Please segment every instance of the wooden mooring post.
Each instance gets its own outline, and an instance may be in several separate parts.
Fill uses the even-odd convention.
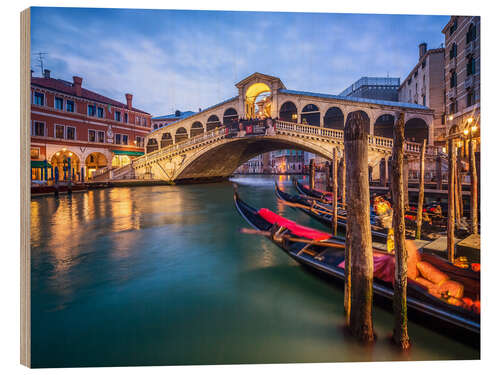
[[[409,349],[410,343],[407,327],[407,272],[408,268],[407,263],[408,254],[405,242],[405,218],[404,163],[404,113],[400,113],[394,127],[394,137],[392,159],[392,171],[393,217],[395,256],[394,293],[393,299],[394,321],[393,341],[403,349]],[[423,147],[425,149],[425,141]]]
[[[436,189],[438,190],[442,190],[442,159],[440,155],[437,155],[436,158]]]
[[[341,196],[341,201],[344,206],[345,206],[346,202],[346,178],[345,157],[345,153],[344,155],[341,159],[339,165],[339,169],[340,169],[338,174],[339,176],[339,189]]]
[[[373,284],[373,254],[370,221],[370,204],[368,174],[368,135],[364,128],[361,112],[354,112],[348,116],[344,132],[345,168],[346,166],[347,217],[345,271],[345,297],[351,297],[346,310],[349,329],[354,336],[362,341],[369,342],[374,340],[372,316]]]
[[[315,187],[315,163],[314,159],[311,159],[309,165],[309,187],[310,189],[314,189]]]
[[[330,182],[331,176],[331,169],[330,162],[327,160],[325,164],[325,191],[328,191],[330,188],[331,190],[331,180]]]
[[[451,136],[448,142],[448,203],[447,238],[447,256],[449,261],[453,263],[455,256],[455,183],[456,161],[455,141]],[[450,130],[450,134],[454,134],[457,130],[457,126],[455,124]]]
[[[405,209],[409,211],[409,192],[408,188],[409,172],[409,161],[408,159],[405,155],[403,158],[403,175],[404,199]]]
[[[470,212],[471,226],[471,230],[473,234],[478,234],[478,183],[477,172],[476,168],[475,147],[475,140],[471,139],[469,143],[469,164],[470,184],[471,188],[470,201]]]
[[[338,161],[337,160],[337,150],[334,146],[333,150],[332,165],[331,171],[332,181],[332,232],[334,236],[337,236],[337,224],[338,218],[337,214],[338,210],[338,185],[337,181],[338,177],[337,168]]]
[[[421,237],[422,218],[423,214],[424,193],[425,189],[425,155],[427,139],[424,139],[421,149],[420,160],[419,193],[418,199],[417,216],[417,220],[416,239],[420,239]]]

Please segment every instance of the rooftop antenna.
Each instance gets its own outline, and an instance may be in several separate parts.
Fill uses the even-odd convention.
[[[34,54],[37,55],[38,59],[38,65],[36,66],[39,66],[41,70],[41,74],[43,77],[44,67],[44,61],[45,55],[48,55],[48,53],[44,52],[38,52]]]

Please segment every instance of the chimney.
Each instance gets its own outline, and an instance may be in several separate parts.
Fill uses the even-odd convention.
[[[427,51],[427,43],[421,43],[419,46],[419,58],[422,58],[425,54]]]
[[[77,76],[73,76],[73,87],[75,88],[75,92],[77,96],[81,96],[82,92],[81,90],[82,88],[82,84],[83,78]]]
[[[127,103],[127,107],[129,110],[132,109],[132,101],[133,95],[129,93],[126,93],[125,95]]]
[[[44,69],[43,73],[43,77],[46,78],[50,78],[50,70],[46,69]]]

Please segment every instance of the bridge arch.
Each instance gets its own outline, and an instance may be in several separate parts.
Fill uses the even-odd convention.
[[[389,138],[394,138],[394,132],[395,116],[391,114],[381,114],[376,120],[374,124],[374,135],[377,136]]]
[[[185,140],[188,138],[188,134],[186,129],[183,127],[178,127],[175,134],[175,142],[176,144]]]
[[[347,124],[351,119],[354,114],[358,113],[360,114],[363,127],[365,130],[367,134],[371,134],[370,131],[370,119],[369,115],[365,112],[361,110],[357,110],[357,111],[350,112],[348,115],[345,123]]]
[[[301,112],[301,123],[313,126],[317,126],[319,127],[321,123],[321,114],[319,108],[314,104],[311,103],[304,106]]]
[[[340,108],[338,107],[330,107],[325,113],[323,122],[325,128],[335,129],[342,130],[344,129],[344,114]]]
[[[219,118],[217,115],[211,115],[208,119],[206,125],[206,130],[207,132],[213,130],[221,125]]]
[[[405,124],[405,128],[404,133],[406,141],[422,143],[425,138],[429,143],[429,127],[426,122],[426,121],[419,117],[415,117],[408,120]]]
[[[223,116],[223,123],[224,125],[228,125],[234,122],[238,121],[238,114],[235,108],[230,107],[225,110]]]
[[[157,138],[150,138],[146,146],[146,153],[150,153],[155,151],[158,150],[158,143],[156,139]]]
[[[298,113],[297,106],[291,101],[286,101],[281,105],[279,113],[279,119],[285,121],[297,123],[298,121]]]
[[[198,121],[196,121],[191,125],[190,132],[190,137],[193,137],[203,133],[204,132],[204,128],[202,123]]]
[[[160,147],[163,148],[173,144],[173,140],[171,135],[169,132],[165,132],[164,134],[163,132],[160,142]]]

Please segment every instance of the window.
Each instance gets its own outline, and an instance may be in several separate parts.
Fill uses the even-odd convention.
[[[124,113],[124,117],[123,121],[124,123],[128,123],[128,113]]]
[[[428,58],[425,58],[422,62],[422,66],[421,66],[423,70],[425,68],[426,64],[426,59]]]
[[[58,97],[55,97],[54,104],[54,108],[59,110],[63,110],[63,99]]]
[[[96,106],[94,105],[88,105],[88,116],[95,116],[96,114]]]
[[[96,142],[96,131],[94,130],[89,130],[88,137],[89,142]]]
[[[128,135],[122,135],[122,144],[127,145],[128,143]]]
[[[474,90],[469,90],[467,94],[467,107],[471,106],[475,103],[475,99]]]
[[[142,118],[142,125],[146,126],[147,125],[146,118]]]
[[[456,100],[452,100],[449,105],[449,112],[450,114],[454,114],[454,113],[458,112],[457,100],[456,102]]]
[[[64,139],[64,126],[62,125],[55,125],[55,138],[62,139]]]
[[[136,146],[141,147],[145,146],[144,145],[144,138],[143,138],[139,136],[137,136],[135,141],[136,145]]]
[[[99,131],[97,132],[98,138],[98,142],[103,143],[105,142],[105,132],[103,131]]]
[[[66,139],[71,140],[75,140],[76,138],[76,129],[73,127],[68,127],[70,126],[66,127]]]
[[[98,107],[97,110],[97,115],[99,118],[103,118],[104,116],[104,109],[102,107]]]
[[[115,134],[115,144],[121,144],[121,135],[119,134]]]
[[[453,70],[452,72],[451,70],[450,84],[450,88],[452,88],[456,87],[457,83],[457,74],[455,70]]]
[[[425,107],[426,103],[426,95],[423,95],[423,103],[422,103]]]
[[[453,43],[451,47],[449,52],[449,56],[450,60],[457,56],[457,47],[456,43]]]
[[[43,93],[35,92],[34,95],[34,104],[42,106],[44,105],[44,95]]]
[[[121,121],[121,112],[117,111],[115,111],[115,121]]]
[[[158,129],[158,125],[156,124],[154,124],[154,129]]]
[[[452,25],[451,26],[449,30],[449,34],[450,36],[456,31],[457,27],[457,18],[455,18]]]
[[[34,136],[45,136],[45,124],[42,122],[35,121],[33,125],[32,134]]]
[[[40,148],[36,147],[37,148],[31,148],[30,151],[30,155],[31,159],[39,159],[40,157]]]
[[[74,112],[74,101],[70,100],[67,100],[66,103],[66,111],[69,112]]]
[[[471,23],[469,27],[468,31],[466,35],[466,42],[469,43],[475,40],[476,38],[476,25],[472,23]]]
[[[475,59],[472,57],[471,56],[468,60],[467,67],[467,76],[475,74],[476,69],[475,68]]]

